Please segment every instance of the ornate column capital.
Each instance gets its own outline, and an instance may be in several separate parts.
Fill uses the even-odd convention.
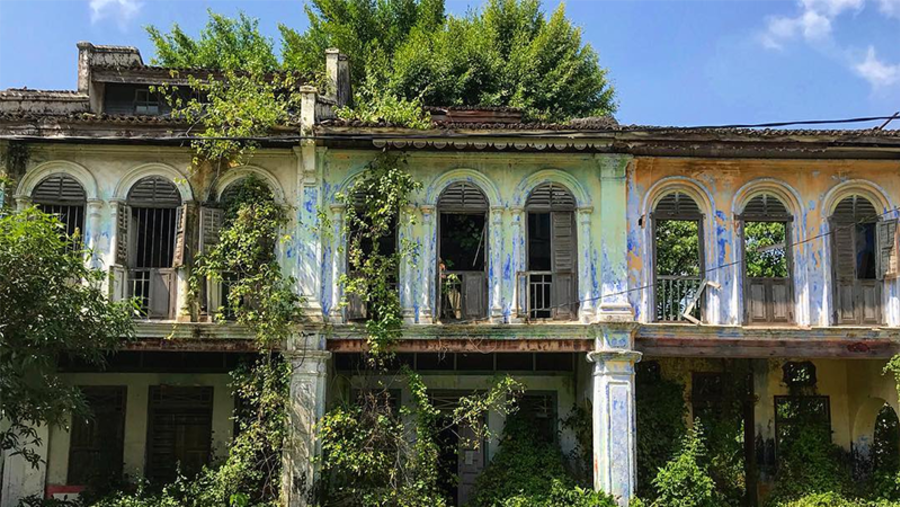
[[[22,194],[17,194],[13,196],[16,205],[18,210],[20,211],[28,207],[32,204],[32,200],[30,195]]]

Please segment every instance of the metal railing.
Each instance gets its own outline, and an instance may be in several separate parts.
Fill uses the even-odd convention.
[[[704,285],[703,280],[700,276],[681,276],[657,275],[656,279],[655,296],[656,320],[663,322],[678,322],[690,320],[684,316],[686,311],[695,319],[700,319],[700,305],[696,304]]]
[[[518,308],[518,314],[529,319],[545,319],[553,317],[553,271],[519,271],[517,275],[517,286],[521,292],[517,302]]]

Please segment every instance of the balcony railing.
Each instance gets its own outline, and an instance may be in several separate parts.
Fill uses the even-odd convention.
[[[128,296],[137,299],[141,316],[148,319],[173,319],[177,289],[177,277],[175,268],[133,268],[128,270],[127,284]]]
[[[487,279],[484,271],[441,271],[441,307],[440,316],[443,321],[482,319],[487,317],[487,306],[486,301]]]
[[[565,271],[522,271],[517,273],[517,285],[519,293],[517,300],[517,315],[529,319],[540,319],[573,320],[577,319],[579,304],[575,287],[577,279],[574,273]]]
[[[698,299],[704,284],[702,278],[698,276],[679,276],[657,275],[655,293],[656,320],[663,322],[678,322],[691,320],[683,315],[689,310],[689,315],[698,320],[700,319],[700,305]]]

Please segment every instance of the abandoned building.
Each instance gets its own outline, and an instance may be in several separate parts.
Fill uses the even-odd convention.
[[[557,125],[524,122],[519,111],[506,108],[433,108],[430,131],[339,120],[331,111],[350,97],[346,58],[332,50],[326,55],[328,89],[302,88],[303,104],[296,132],[272,134],[246,166],[226,172],[207,195],[199,195],[188,182],[192,150],[179,136],[184,128],[150,87],[155,84],[186,85],[185,75],[144,64],[136,48],[79,44],[77,91],[6,90],[0,93],[0,149],[27,146],[27,161],[6,204],[23,208],[33,204],[56,215],[93,250],[92,265],[110,271],[110,297],[140,299],[142,312],[136,336],[101,373],[77,364],[60,364],[66,378],[85,392],[97,418],[63,427],[42,427],[41,467],[32,469],[18,456],[3,457],[0,507],[13,507],[23,496],[76,496],[99,462],[110,472],[165,482],[180,468],[188,473],[226,453],[233,427],[228,371],[249,351],[245,329],[209,318],[194,323],[182,312],[187,292],[185,248],[213,240],[184,223],[189,210],[214,208],[240,179],[254,174],[268,185],[275,199],[292,207],[294,216],[277,251],[285,273],[295,278],[311,322],[282,351],[295,365],[291,383],[293,436],[285,491],[291,507],[306,505],[305,487],[316,474],[313,424],[367,379],[354,374],[364,341],[365,305],[345,299],[339,279],[348,269],[339,230],[347,210],[339,197],[382,149],[404,152],[412,176],[423,185],[404,213],[416,222],[396,227],[397,238],[418,245],[418,258],[401,266],[396,279],[406,323],[398,357],[422,375],[438,407],[453,407],[461,395],[487,388],[495,373],[511,373],[528,387],[521,402],[565,452],[576,447],[576,435],[559,424],[578,404],[592,406],[594,485],[626,501],[636,489],[636,367],[681,381],[692,413],[716,405],[716,387],[738,361],[750,371],[743,415],[749,498],[763,495],[793,404],[814,404],[835,443],[863,458],[871,446],[877,416],[900,409],[893,379],[882,375],[884,364],[897,352],[900,315],[900,257],[897,239],[900,130],[772,130],[620,126],[610,119],[588,119]],[[497,439],[451,454],[459,473],[452,499],[462,506],[472,493],[473,482],[499,448]],[[206,290],[206,309],[220,306],[224,288]],[[499,436],[504,416],[492,413],[485,422]],[[338,234],[319,233],[323,212]],[[411,403],[409,392],[397,386],[398,403]],[[201,223],[216,223],[211,210]],[[796,394],[798,384],[813,388]]]

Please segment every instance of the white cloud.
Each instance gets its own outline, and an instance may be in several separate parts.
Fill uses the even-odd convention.
[[[888,64],[878,59],[874,47],[869,46],[865,60],[855,65],[854,69],[860,76],[864,78],[875,88],[890,86],[896,83],[900,83],[900,64]]]
[[[890,17],[894,17],[900,19],[900,0],[878,0],[879,10],[885,15]]]
[[[90,0],[91,18],[93,24],[109,16],[112,16],[118,19],[119,23],[123,25],[133,19],[140,11],[142,4],[137,0]]]
[[[817,43],[827,40],[832,31],[832,21],[838,16],[847,11],[858,11],[862,9],[866,0],[798,0],[799,13],[794,16],[780,16],[772,17],[767,20],[767,27],[761,38],[763,45],[771,49],[782,49],[784,43],[799,36],[808,42]],[[891,2],[900,4],[900,0],[877,0],[883,2]]]

